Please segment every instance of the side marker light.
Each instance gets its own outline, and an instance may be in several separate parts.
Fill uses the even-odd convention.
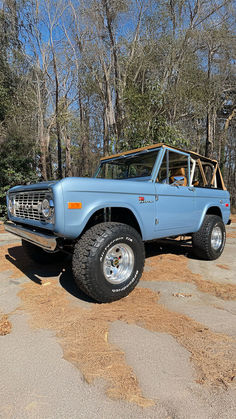
[[[80,202],[68,202],[68,209],[81,209],[82,207],[82,203]]]

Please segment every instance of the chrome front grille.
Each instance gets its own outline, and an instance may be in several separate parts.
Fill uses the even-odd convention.
[[[41,211],[42,201],[51,193],[47,190],[42,190],[40,191],[33,191],[21,192],[13,194],[10,194],[9,198],[12,198],[14,203],[14,216],[20,218],[41,221],[46,221]]]

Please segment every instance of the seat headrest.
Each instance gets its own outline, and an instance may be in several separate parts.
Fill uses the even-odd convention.
[[[173,171],[172,177],[173,176],[185,176],[185,169],[183,168],[179,168],[174,170]]]

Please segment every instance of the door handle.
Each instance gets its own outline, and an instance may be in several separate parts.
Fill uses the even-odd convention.
[[[189,187],[187,188],[191,191],[195,191],[195,188],[193,187]]]

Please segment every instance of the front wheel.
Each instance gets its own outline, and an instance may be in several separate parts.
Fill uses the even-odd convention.
[[[199,231],[193,234],[192,240],[193,246],[193,250],[196,256],[202,259],[209,260],[214,260],[218,258],[222,253],[224,249],[226,237],[225,226],[222,220],[219,216],[213,215],[206,215]]]
[[[141,238],[137,231],[127,225],[119,223],[110,222],[108,223],[102,223],[94,226],[85,233],[75,245],[72,261],[72,268],[76,284],[84,292],[98,302],[111,302],[122,298],[129,294],[137,284],[142,274],[143,270],[145,256],[144,255],[144,246]]]

